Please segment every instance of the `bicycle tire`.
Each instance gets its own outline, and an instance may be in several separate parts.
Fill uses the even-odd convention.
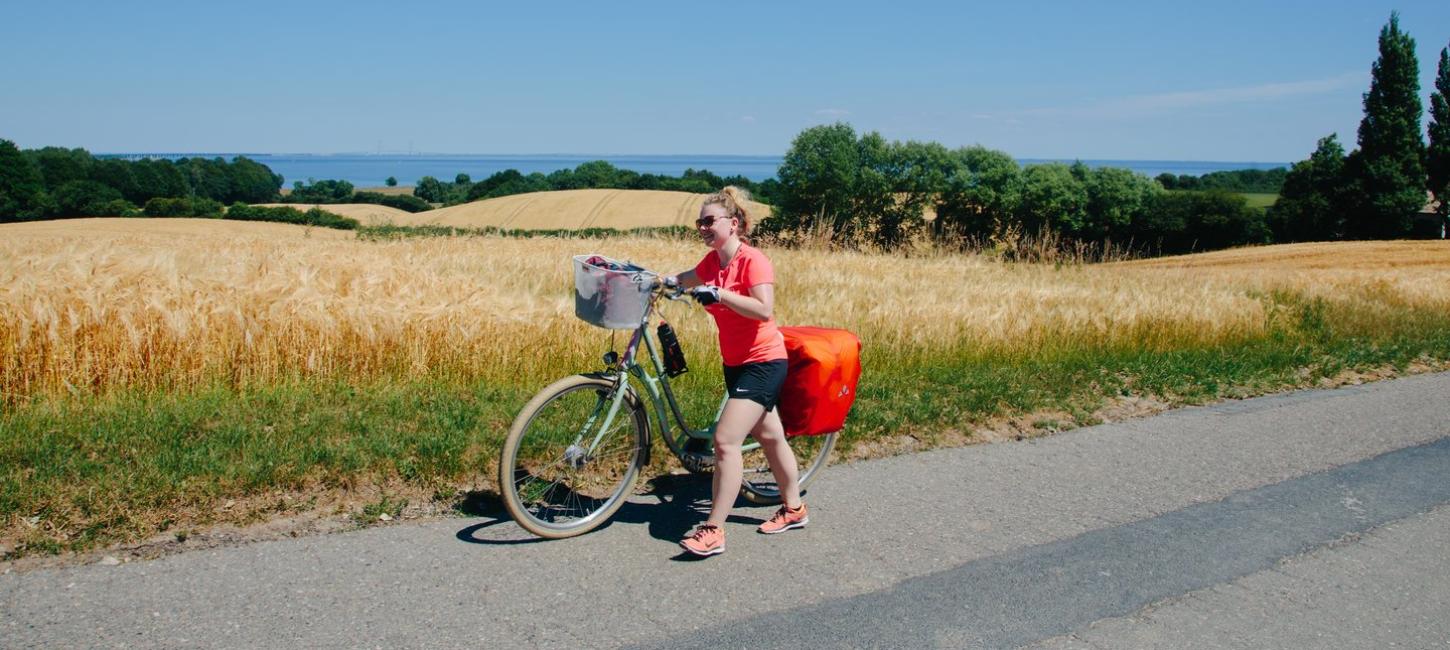
[[[521,527],[540,538],[557,539],[584,534],[607,522],[631,494],[647,458],[649,427],[647,411],[637,397],[629,393],[595,454],[585,454],[582,446],[574,443],[592,413],[604,414],[616,380],[599,376],[573,375],[554,382],[536,394],[515,418],[499,454],[498,475],[500,492],[506,510]]]
[[[803,493],[829,463],[829,458],[835,444],[837,433],[818,436],[802,436],[789,439],[798,462],[798,479],[799,489]],[[780,505],[782,500],[761,448],[746,454],[741,494],[746,500],[758,505]],[[753,475],[763,477],[758,481],[751,481]]]

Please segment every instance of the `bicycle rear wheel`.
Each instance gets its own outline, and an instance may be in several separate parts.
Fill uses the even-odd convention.
[[[741,494],[750,502],[762,505],[779,505],[782,500],[778,486],[762,449],[757,448],[744,454],[744,474]],[[829,457],[834,445],[837,433],[816,436],[801,436],[790,438],[789,443],[796,457],[799,471],[798,482],[803,493],[829,462]]]
[[[624,503],[633,490],[640,469],[645,462],[649,428],[645,406],[632,394],[627,394],[618,413],[591,450],[594,439],[599,435],[614,395],[615,381],[611,378],[577,375],[556,381],[536,395],[516,417],[500,453],[498,479],[505,508],[521,527],[543,538],[564,538],[588,532],[607,521]]]

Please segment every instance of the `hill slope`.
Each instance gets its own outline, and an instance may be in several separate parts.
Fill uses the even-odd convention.
[[[304,211],[314,208],[319,208],[327,212],[341,216],[355,219],[364,225],[376,225],[384,223],[399,223],[397,219],[411,215],[407,211],[387,206],[363,203],[353,204],[277,204],[257,204],[261,207],[289,207]]]
[[[554,229],[609,228],[621,229],[691,225],[698,214],[705,195],[670,191],[602,189],[585,189],[530,193],[484,200],[420,213],[398,215],[392,218],[392,224],[403,226],[432,225],[473,228],[489,227],[538,230]],[[751,202],[749,209],[755,219],[770,215],[770,207],[764,204]]]
[[[1120,266],[1144,268],[1195,268],[1285,269],[1334,269],[1338,270],[1361,269],[1433,268],[1450,269],[1450,240],[1396,240],[1392,241],[1319,242],[1245,247],[1185,255],[1138,260],[1116,264]]]
[[[353,231],[279,223],[240,221],[206,218],[81,218],[0,224],[0,237],[13,240],[28,238],[104,239],[137,236],[183,238],[200,237],[214,239],[218,237],[235,238],[240,237],[278,239],[353,239],[357,235]]]

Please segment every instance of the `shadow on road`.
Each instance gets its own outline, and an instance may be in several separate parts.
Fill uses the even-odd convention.
[[[647,525],[650,536],[673,544],[681,539],[695,526],[707,517],[710,505],[711,479],[709,475],[666,475],[648,481],[646,490],[625,503],[614,516],[597,530],[601,530],[617,523]],[[464,528],[455,534],[463,542],[488,545],[517,545],[549,541],[532,535],[515,525],[497,495],[483,492],[470,493],[458,509],[461,513],[490,519]],[[757,525],[765,519],[731,515],[729,522]],[[698,558],[686,552],[673,559],[692,560]],[[739,498],[735,506],[753,506]]]

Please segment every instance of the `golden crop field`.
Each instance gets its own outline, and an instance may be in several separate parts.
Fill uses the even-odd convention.
[[[315,508],[371,520],[380,512],[437,512],[494,489],[487,477],[511,418],[533,393],[561,375],[600,369],[603,351],[624,349],[628,334],[591,327],[574,317],[570,256],[596,252],[669,272],[690,268],[706,250],[697,242],[662,236],[598,239],[455,237],[360,240],[350,231],[209,219],[92,219],[0,225],[0,545],[17,555],[57,553],[175,533],[177,539],[216,523],[244,525]],[[1444,367],[1450,348],[1450,242],[1375,242],[1280,246],[1114,264],[1029,264],[921,247],[898,255],[768,248],[777,270],[777,316],[781,323],[849,328],[862,338],[864,371],[855,407],[836,451],[844,459],[1044,432],[1163,407],[1334,382],[1346,372],[1385,376],[1401,369]],[[679,333],[692,370],[674,381],[688,420],[701,423],[719,403],[720,375],[713,323],[687,301],[664,309]],[[670,471],[666,458],[649,471]]]
[[[298,226],[201,220],[101,220],[0,225],[0,391],[10,399],[131,388],[165,390],[211,382],[243,387],[308,376],[366,378],[444,374],[517,382],[522,377],[544,382],[598,356],[605,333],[573,318],[571,255],[598,252],[668,272],[687,269],[706,251],[702,245],[667,239],[570,240],[475,237],[372,242],[349,239],[350,233]],[[1286,290],[1336,303],[1360,304],[1369,319],[1381,305],[1450,310],[1450,242],[1389,242],[1273,247],[1101,266],[1006,264],[975,255],[929,254],[906,258],[875,254],[771,249],[778,276],[778,318],[782,323],[846,327],[858,333],[870,352],[898,357],[968,350],[1028,354],[1047,349],[1129,346],[1152,349],[1211,344],[1262,334],[1276,315],[1262,292]],[[693,350],[713,349],[713,327],[702,313],[676,305],[668,312]]]
[[[418,213],[396,216],[391,223],[401,226],[435,225],[465,228],[556,229],[611,228],[621,230],[643,227],[660,227],[691,224],[698,214],[705,195],[682,192],[646,190],[586,189],[528,193],[490,199]],[[749,208],[753,217],[758,219],[770,215],[770,206],[752,202]]]

